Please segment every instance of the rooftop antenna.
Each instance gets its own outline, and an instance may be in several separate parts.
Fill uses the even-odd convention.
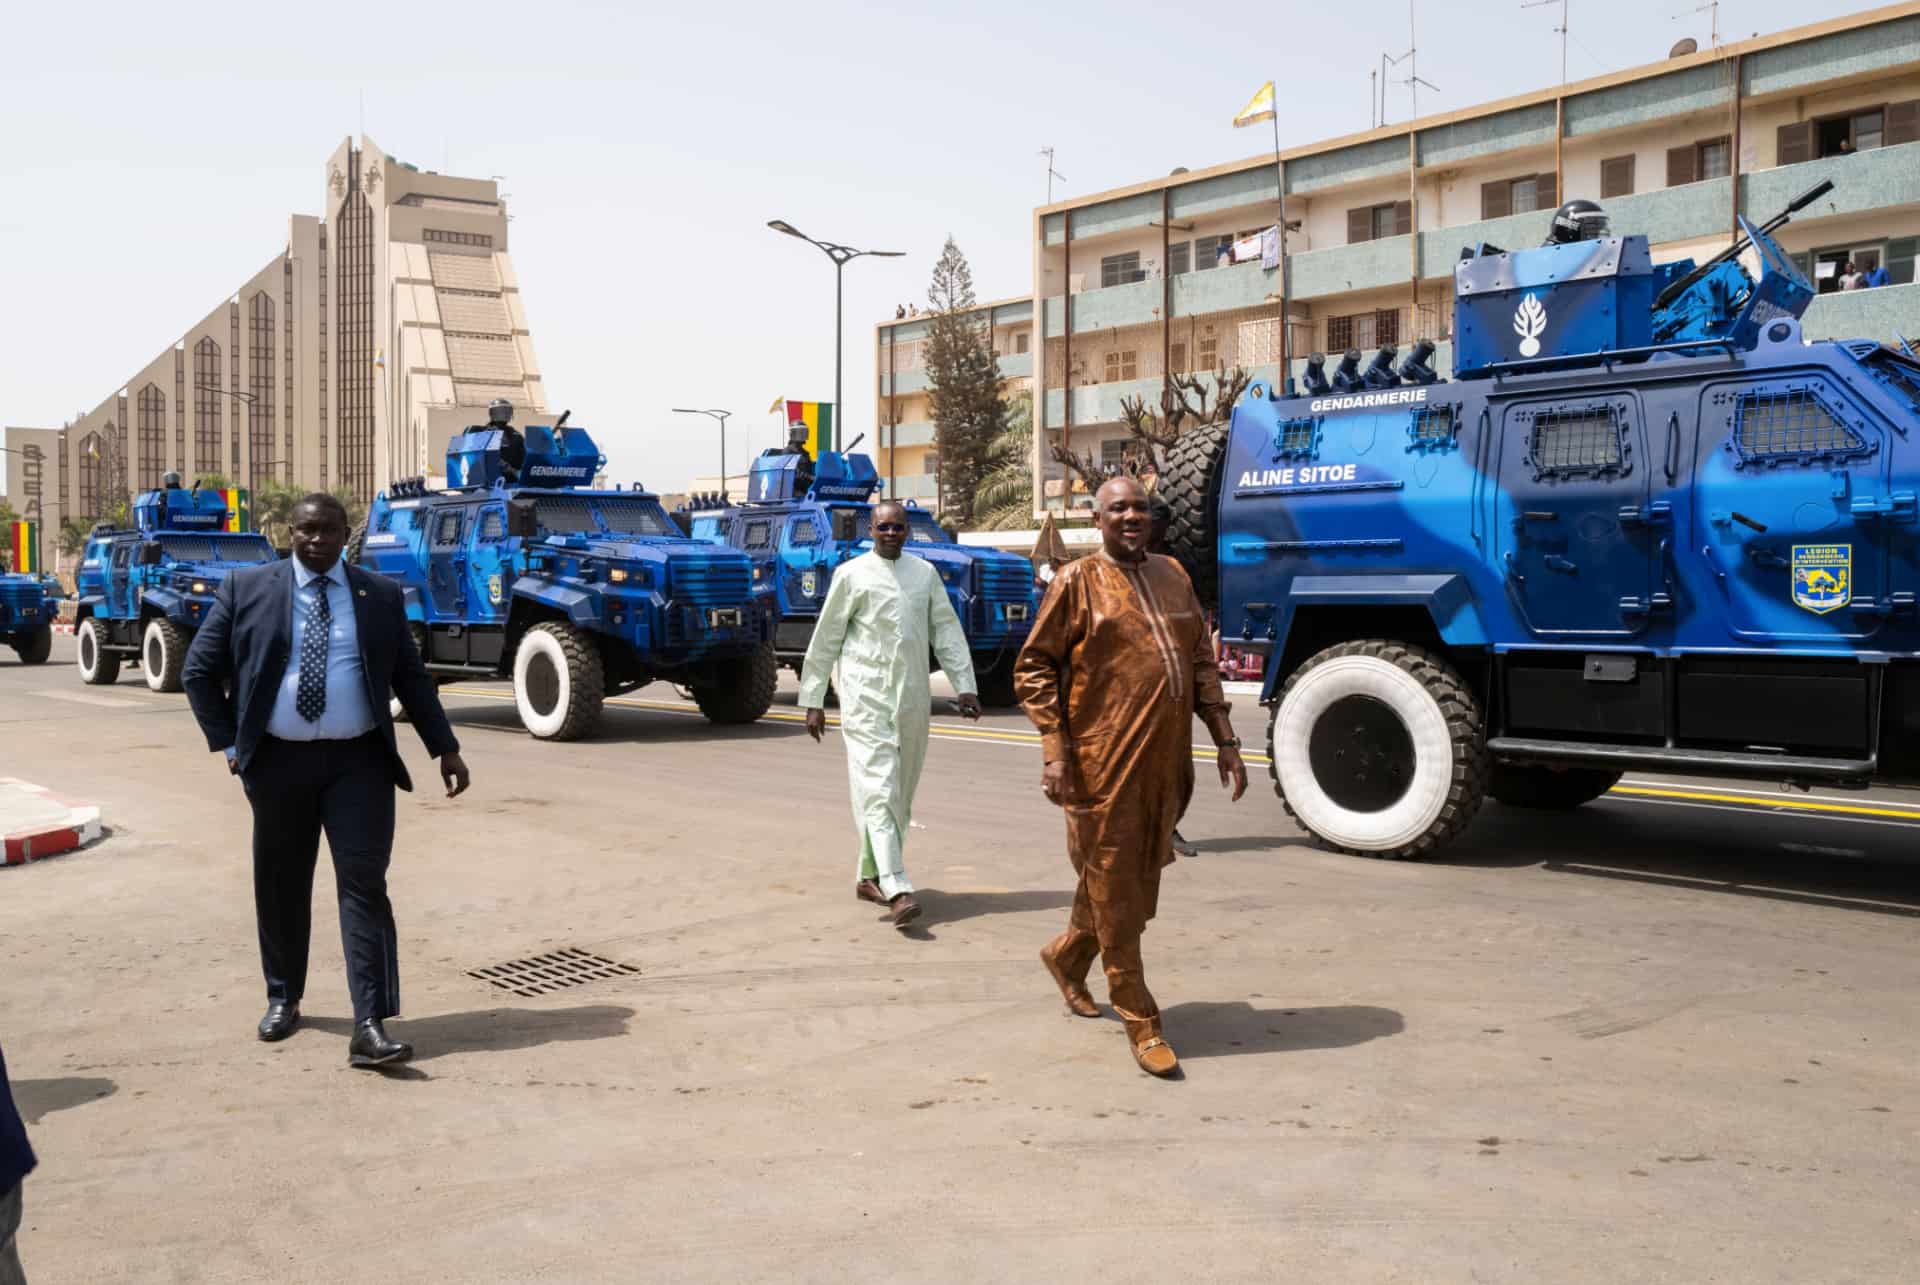
[[[1706,2],[1697,4],[1692,8],[1674,16],[1673,21],[1679,21],[1692,14],[1706,12],[1710,14],[1710,48],[1716,48],[1721,44],[1718,32],[1718,0],[1706,0]]]
[[[1559,25],[1553,29],[1561,36],[1562,56],[1562,84],[1567,83],[1567,47],[1569,27],[1568,14],[1568,0],[1524,0],[1520,7],[1524,10],[1558,3],[1561,10]]]
[[[1066,181],[1065,176],[1057,172],[1054,167],[1055,148],[1049,145],[1042,148],[1039,153],[1047,159],[1047,174],[1048,178],[1047,203],[1051,204],[1053,200],[1053,180],[1058,179],[1062,182]]]
[[[1380,125],[1386,124],[1385,98],[1387,78],[1385,74],[1388,69],[1404,62],[1408,65],[1408,77],[1398,82],[1410,89],[1412,119],[1418,119],[1418,88],[1423,85],[1438,93],[1438,87],[1417,75],[1417,43],[1414,30],[1415,0],[1409,0],[1409,24],[1410,46],[1406,52],[1394,58],[1382,53]]]
[[[1370,127],[1377,129],[1380,125],[1378,105],[1378,81],[1379,71],[1370,69],[1370,88],[1369,92],[1370,104]]]

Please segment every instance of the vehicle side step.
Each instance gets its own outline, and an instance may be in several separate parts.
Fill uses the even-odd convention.
[[[1488,750],[1498,758],[1540,760],[1619,769],[1638,768],[1659,771],[1681,770],[1760,780],[1815,779],[1826,781],[1864,781],[1872,776],[1878,763],[1875,758],[1851,759],[1664,747],[1609,745],[1516,737],[1495,737],[1488,740]]]

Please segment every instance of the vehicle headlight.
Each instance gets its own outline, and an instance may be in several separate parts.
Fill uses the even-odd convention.
[[[625,583],[629,578],[629,573],[625,568],[617,567],[609,569],[608,578],[611,583]]]
[[[196,580],[191,583],[190,588],[191,592],[197,594],[204,594],[209,592],[210,587],[207,582]]]

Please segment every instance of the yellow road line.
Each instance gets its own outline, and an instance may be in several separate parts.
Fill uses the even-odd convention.
[[[937,721],[930,726],[933,736],[956,739],[970,739],[1023,747],[1039,745],[1040,739],[1038,733],[1016,729],[970,728]],[[682,715],[698,715],[698,708],[695,704],[613,696],[605,701],[607,705],[652,710]],[[442,689],[450,693],[510,702],[515,698],[509,693],[457,685]],[[769,710],[763,718],[790,723],[804,723],[804,714],[795,711]],[[1210,761],[1217,760],[1217,750],[1195,747],[1194,758]],[[1264,765],[1270,761],[1263,754],[1243,753],[1245,763]],[[828,715],[828,727],[837,727],[840,722],[838,716]]]
[[[1791,798],[1769,799],[1713,792],[1658,789],[1634,786],[1615,786],[1608,794],[1731,804],[1759,811],[1782,809],[1841,815],[1855,815],[1897,818],[1910,821],[1920,820],[1911,809],[1876,807]]]

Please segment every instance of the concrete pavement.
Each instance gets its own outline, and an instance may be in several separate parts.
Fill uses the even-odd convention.
[[[466,799],[404,798],[391,885],[400,923],[405,1014],[391,1028],[421,1050],[408,1072],[387,1078],[345,1068],[348,1009],[323,865],[305,1028],[283,1045],[261,1046],[245,804],[175,696],[80,686],[63,639],[52,665],[0,665],[0,768],[102,803],[112,834],[89,853],[0,872],[0,1038],[43,1165],[28,1182],[21,1250],[33,1281],[320,1281],[379,1271],[447,1281],[818,1280],[1871,1281],[1911,1279],[1920,1225],[1915,836],[1920,798],[1896,794],[1819,799],[1647,779],[1570,817],[1537,817],[1491,805],[1444,862],[1399,865],[1334,856],[1301,843],[1262,781],[1234,808],[1206,778],[1184,831],[1203,852],[1171,868],[1145,960],[1188,1077],[1160,1084],[1133,1069],[1118,1023],[1066,1017],[1034,955],[1063,921],[1071,890],[1058,814],[1041,799],[1029,727],[1010,714],[973,727],[940,712],[908,857],[928,910],[923,930],[903,938],[851,897],[852,849],[841,748],[805,739],[787,693],[761,725],[714,730],[659,687],[612,706],[600,737],[570,746],[531,742],[494,688],[448,695],[477,784]],[[565,947],[639,969],[529,998],[470,974]],[[1241,696],[1237,720],[1250,747],[1264,743],[1260,712]]]

